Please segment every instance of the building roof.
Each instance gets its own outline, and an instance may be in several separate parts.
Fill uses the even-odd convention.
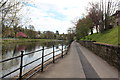
[[[111,16],[117,16],[115,15],[120,14],[120,10],[117,10],[116,13],[115,13]]]

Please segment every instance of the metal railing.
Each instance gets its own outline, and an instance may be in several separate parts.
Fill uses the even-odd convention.
[[[46,49],[50,49],[48,48],[44,48],[44,47],[43,45],[42,49],[35,51],[30,52],[25,54],[24,53],[23,55],[24,51],[21,51],[21,55],[7,59],[0,61],[0,63],[6,62],[17,58],[20,58],[20,67],[2,76],[0,79],[6,78],[6,77],[19,70],[19,75],[17,79],[18,80],[22,80],[22,79],[25,75],[39,66],[41,67],[39,69],[34,71],[35,72],[31,72],[33,73],[31,74],[27,77],[23,78],[26,80],[33,76],[33,75],[39,71],[41,71],[42,72],[44,68],[45,67],[51,63],[55,63],[55,60],[61,57],[63,58],[66,53],[67,55],[68,50],[70,46],[71,45],[65,45],[64,49],[63,47],[63,43],[62,45],[62,49],[56,50],[55,52],[54,46],[53,44],[53,48],[52,52],[49,53],[45,55],[44,52]],[[23,57],[26,55],[32,54],[36,52],[40,52],[38,51],[42,51],[42,57],[40,57],[24,65],[23,64]],[[27,72],[23,74],[23,68],[39,60],[42,59],[42,62],[41,63],[37,65],[33,68]],[[53,54],[52,57],[51,57],[44,61],[44,57],[51,55],[52,54]],[[61,53],[56,55],[54,54],[59,51],[60,51],[61,51]],[[44,64],[45,62],[49,61],[48,63]]]

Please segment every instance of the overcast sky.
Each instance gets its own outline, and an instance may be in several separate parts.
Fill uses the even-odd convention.
[[[68,28],[73,27],[73,24],[70,22],[73,21],[78,18],[82,18],[83,14],[82,16],[83,13],[86,14],[86,7],[90,6],[87,4],[90,2],[94,2],[98,0],[28,0],[24,1],[21,3],[24,4],[24,9],[23,7],[22,13],[28,14],[23,18],[27,19],[31,18],[31,21],[28,23],[33,25],[35,26],[35,30],[46,31],[48,30],[56,32],[54,31],[58,30],[61,33],[67,33]]]

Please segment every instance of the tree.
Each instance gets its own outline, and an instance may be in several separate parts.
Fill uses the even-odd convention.
[[[38,31],[39,36],[41,33],[41,31]]]
[[[104,19],[105,24],[104,22],[105,26],[105,30],[111,29],[109,28],[111,27],[110,24],[112,20],[112,16],[116,11],[118,6],[117,6],[119,2],[120,1],[116,0],[114,3],[112,0],[108,0],[107,2],[105,2],[104,6],[105,5],[104,9],[104,13],[105,21]]]
[[[4,34],[6,31],[5,32],[6,29],[4,28],[12,27],[17,27],[19,23],[18,20],[19,20],[17,16],[18,16],[18,12],[21,10],[22,6],[19,1],[15,0],[2,0],[0,3],[0,15],[1,13],[0,20],[0,26],[2,26],[2,31],[3,35],[1,36],[6,37]],[[15,32],[14,35],[15,37]],[[13,28],[15,29],[17,28]]]
[[[33,38],[31,39],[37,38],[37,36],[38,32],[36,31],[35,30],[34,26],[33,25],[29,25],[27,30],[26,28],[24,32],[25,33],[26,33],[28,37],[29,38]]]
[[[26,34],[22,32],[18,32],[16,35],[16,37],[21,37],[26,38],[28,36]]]
[[[59,31],[56,31],[56,34],[54,35],[56,39],[59,39]]]
[[[59,31],[56,31],[56,35],[59,35]]]
[[[67,38],[67,39],[69,42],[70,44],[74,39],[75,35],[75,31],[74,28],[70,28],[66,31],[68,31]]]
[[[93,23],[90,17],[88,16],[87,16],[83,18],[78,20],[77,22],[76,29],[76,37],[78,41],[80,38],[85,38],[85,35],[86,37],[89,33],[90,31],[92,35],[93,33]]]
[[[16,21],[16,17],[18,12],[21,10],[21,6],[19,2],[15,0],[5,0],[7,1],[2,0],[2,2],[0,4],[1,5],[0,9],[2,16],[1,15],[2,19],[2,26],[10,24],[9,25],[8,27],[12,27],[11,26],[14,21]],[[7,20],[7,24],[6,22]]]
[[[45,31],[40,35],[41,37],[39,38],[46,39],[55,39],[55,33],[51,31]]]
[[[87,15],[85,21],[86,19],[85,24],[86,22],[86,28],[87,26],[90,30],[92,36],[93,33],[94,23],[90,17],[91,16]]]
[[[101,31],[99,32],[104,32],[106,30],[110,29],[111,25],[110,27],[112,21],[112,17],[111,17],[114,12],[115,14],[116,8],[117,10],[118,0],[114,1],[114,2],[111,0],[105,1],[107,0],[100,0],[100,4],[99,2],[97,3],[90,3],[91,8],[90,6],[88,9],[88,14],[89,14],[91,18],[94,23],[94,25],[96,26],[96,30],[97,32]]]
[[[91,8],[88,9],[88,13],[90,17],[93,22],[94,26],[95,25],[97,33],[99,32],[98,26],[100,21],[100,10],[99,12],[100,8],[99,10],[99,4],[97,3],[93,4],[95,3],[90,3],[91,7]]]

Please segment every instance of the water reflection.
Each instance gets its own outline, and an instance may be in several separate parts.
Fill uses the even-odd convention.
[[[45,48],[49,48],[51,49],[47,49],[45,52],[45,54],[47,54],[51,52],[52,50],[53,43],[55,46],[56,51],[57,49],[61,48],[61,43],[60,41],[58,42],[49,42],[45,43],[35,42],[28,42],[16,44],[15,42],[15,44],[11,44],[3,45],[2,48],[3,46],[2,51],[2,58],[3,60],[6,59],[14,57],[20,55],[20,51],[24,51],[24,54],[29,52],[38,50],[42,49],[42,46],[45,46]],[[5,75],[5,74],[14,70],[18,68],[19,68],[20,63],[18,62],[20,62],[20,58],[16,58],[18,59],[13,59],[13,60],[2,63],[2,71],[0,71],[0,74]],[[24,57],[23,63],[24,65],[42,56],[41,53],[42,52],[38,52],[25,56]],[[34,63],[30,66],[27,66],[23,69],[26,71],[34,67],[34,65],[38,64],[39,63],[40,65],[41,60],[38,60],[38,61]],[[20,71],[16,72],[10,76],[12,76],[15,75],[19,73],[19,72]],[[51,56],[53,55],[51,55],[47,57],[46,58],[45,60]],[[58,54],[57,52],[56,55]]]

